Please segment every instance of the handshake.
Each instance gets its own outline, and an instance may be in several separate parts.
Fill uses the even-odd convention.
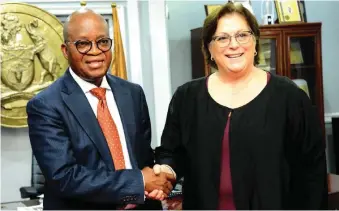
[[[146,167],[142,169],[142,173],[144,178],[144,182],[145,196],[148,198],[156,200],[164,200],[169,194],[172,190],[174,184],[176,180],[176,176],[174,172],[169,166],[156,164],[157,165],[154,165],[153,169]]]

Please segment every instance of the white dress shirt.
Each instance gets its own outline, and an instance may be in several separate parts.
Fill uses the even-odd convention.
[[[125,137],[124,130],[118,109],[115,101],[114,94],[112,90],[107,81],[107,80],[106,76],[104,76],[100,87],[106,89],[106,97],[107,105],[109,109],[109,111],[117,127],[118,133],[119,133],[120,141],[122,146],[123,154],[125,162],[125,168],[128,169],[132,169],[132,168],[128,151]],[[99,101],[99,99],[92,94],[91,95],[90,90],[97,87],[97,86],[88,82],[84,80],[74,73],[72,69],[69,66],[69,70],[71,75],[80,87],[84,93],[96,117],[97,117],[97,108]]]

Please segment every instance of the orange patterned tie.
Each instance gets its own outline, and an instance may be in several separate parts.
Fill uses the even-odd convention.
[[[93,89],[89,91],[100,100],[99,101],[97,109],[97,118],[100,126],[106,139],[108,146],[109,147],[114,164],[116,170],[125,169],[125,163],[121,144],[120,139],[116,125],[114,121],[113,120],[108,108],[106,99],[105,94],[106,94],[106,90],[107,89],[98,87],[99,88],[93,88]]]

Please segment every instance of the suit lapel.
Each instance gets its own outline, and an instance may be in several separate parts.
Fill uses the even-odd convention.
[[[62,96],[65,103],[77,119],[79,124],[90,138],[94,144],[97,148],[102,158],[109,168],[113,170],[113,163],[108,146],[96,117],[92,110],[92,109],[85,95],[81,89],[72,77],[68,69],[65,74],[64,87],[62,91]]]
[[[112,92],[114,96],[115,101],[117,105],[123,128],[129,155],[132,167],[133,168],[138,168],[137,162],[135,157],[136,153],[133,149],[135,149],[135,137],[134,139],[135,133],[126,125],[133,125],[135,124],[133,104],[132,98],[130,92],[130,90],[125,87],[119,83],[119,82],[115,77],[108,74],[107,76],[107,80],[112,90]]]

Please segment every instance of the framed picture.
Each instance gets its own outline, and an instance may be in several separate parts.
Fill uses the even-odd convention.
[[[307,19],[305,6],[305,2],[304,0],[300,0],[298,1],[299,5],[299,9],[301,14],[302,20],[303,22],[307,22]]]
[[[205,5],[205,10],[206,16],[207,16],[213,12],[211,11],[215,11],[214,10],[219,8],[224,5],[220,4],[217,4],[219,5]]]
[[[275,4],[278,17],[279,23],[285,23],[298,22],[302,22],[303,20],[300,9],[299,2],[298,0],[275,0]]]

